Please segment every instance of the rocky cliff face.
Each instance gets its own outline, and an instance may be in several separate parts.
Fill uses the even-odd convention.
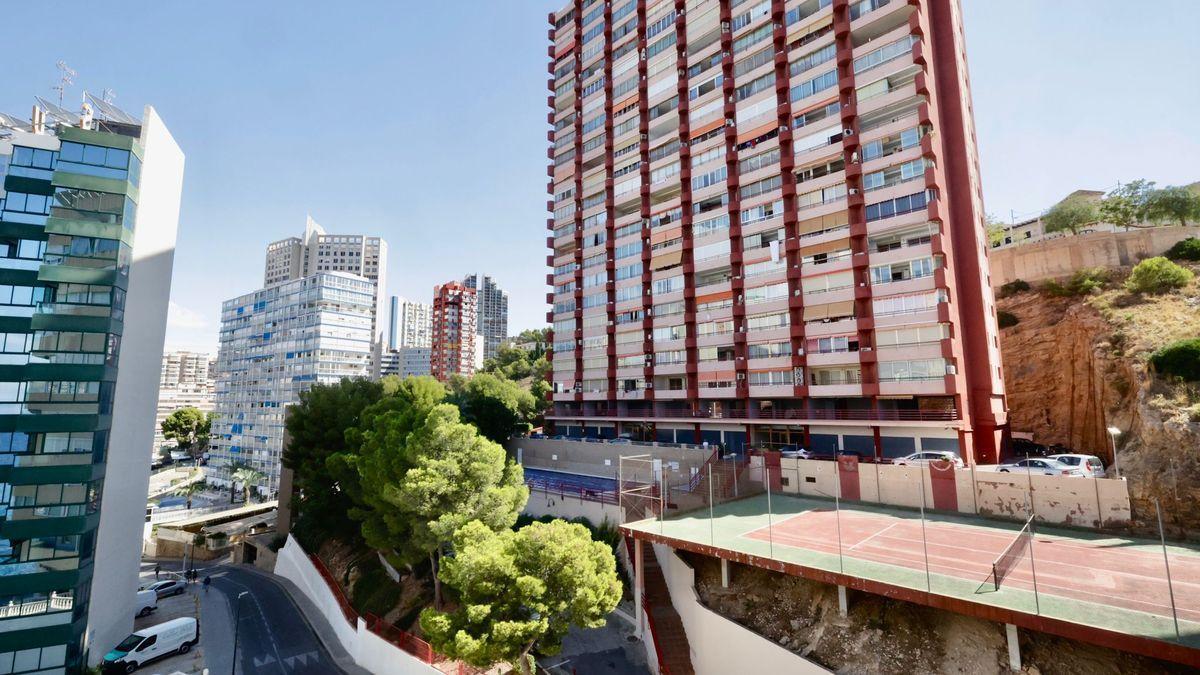
[[[1000,331],[1011,426],[1014,432],[1032,432],[1037,443],[1059,443],[1083,453],[1094,454],[1111,464],[1110,440],[1106,428],[1114,426],[1123,431],[1117,442],[1121,474],[1128,477],[1135,502],[1135,518],[1147,524],[1154,519],[1153,498],[1160,498],[1167,523],[1200,533],[1200,510],[1187,506],[1200,497],[1200,387],[1164,381],[1149,371],[1148,358],[1155,349],[1179,339],[1200,335],[1200,289],[1195,282],[1181,293],[1145,298],[1130,296],[1114,284],[1097,294],[1063,299],[1032,290],[999,300],[997,307],[1018,317],[1018,325]]]

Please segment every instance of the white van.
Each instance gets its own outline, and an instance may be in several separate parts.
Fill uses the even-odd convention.
[[[135,617],[141,617],[147,616],[157,609],[157,594],[155,590],[139,590],[136,595],[135,604]]]
[[[183,654],[199,641],[199,628],[197,619],[184,617],[175,619],[137,631],[125,639],[104,657],[105,673],[111,668],[123,668],[124,672],[131,673],[151,661],[178,653]]]

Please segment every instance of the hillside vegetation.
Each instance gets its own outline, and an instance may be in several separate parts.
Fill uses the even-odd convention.
[[[1141,284],[1129,282],[1132,270],[1083,270],[1065,281],[1001,290],[997,310],[1011,316],[1000,333],[1012,430],[1032,432],[1039,443],[1060,443],[1076,450],[1106,458],[1110,457],[1108,427],[1119,428],[1118,457],[1122,474],[1129,478],[1138,520],[1153,519],[1153,498],[1161,499],[1165,518],[1182,531],[1200,532],[1200,512],[1188,507],[1200,494],[1200,383],[1179,376],[1187,371],[1189,355],[1197,354],[1185,345],[1200,336],[1200,283],[1195,276],[1196,262],[1180,261],[1188,275],[1167,274],[1168,282],[1156,292],[1133,292]],[[1150,271],[1161,276],[1161,259],[1155,259]]]

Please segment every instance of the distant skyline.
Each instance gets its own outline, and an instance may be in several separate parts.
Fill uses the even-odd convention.
[[[562,2],[356,3],[354,12],[321,2],[159,2],[110,2],[107,12],[60,11],[50,37],[42,6],[22,4],[5,7],[5,17],[23,29],[6,34],[5,79],[0,111],[27,118],[34,94],[52,99],[60,58],[79,72],[65,99],[73,108],[86,90],[116,89],[116,104],[138,113],[145,103],[155,106],[188,156],[166,348],[216,352],[220,303],[261,287],[265,244],[300,231],[308,213],[331,233],[378,234],[390,244],[387,294],[430,303],[434,285],[475,272],[489,273],[510,296],[509,333],[545,325],[546,113],[546,16]],[[1153,11],[1128,3],[962,0],[986,209],[1004,220],[1034,215],[1077,188],[1109,190],[1119,182],[1143,177],[1165,185],[1200,180],[1195,159],[1200,153],[1200,88],[1187,79],[1200,66],[1200,46],[1190,33],[1200,18],[1200,3],[1178,0],[1155,3]],[[138,39],[96,42],[93,36],[121,34]]]

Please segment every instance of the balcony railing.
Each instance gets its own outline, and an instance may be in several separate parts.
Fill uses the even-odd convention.
[[[961,419],[956,407],[940,410],[878,410],[874,409],[842,410],[815,409],[811,410],[790,409],[753,411],[741,409],[700,410],[680,409],[666,409],[654,411],[637,411],[625,413],[609,410],[598,410],[594,412],[570,411],[549,413],[550,418],[594,417],[686,419],[740,419],[763,420],[824,420],[847,421],[953,421]]]

